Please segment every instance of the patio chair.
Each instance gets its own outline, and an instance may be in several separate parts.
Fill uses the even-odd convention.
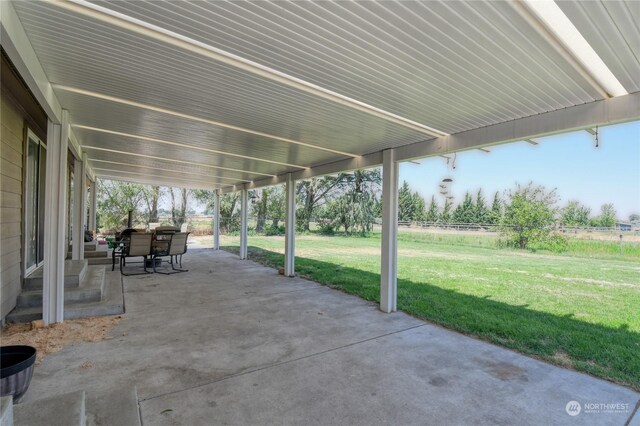
[[[148,274],[152,272],[147,270],[147,258],[152,256],[152,248],[151,246],[153,233],[148,233],[135,232],[130,234],[129,240],[126,246],[124,247],[120,257],[120,268],[121,274],[126,276],[135,275]],[[128,274],[124,272],[124,267],[126,263],[126,258],[130,257],[144,257],[143,264],[144,272],[140,273]],[[138,261],[133,263],[139,263]]]
[[[188,272],[188,270],[182,268],[182,256],[187,250],[187,240],[189,233],[179,232],[171,235],[168,251],[158,251],[154,256],[153,267],[155,272],[168,275],[180,272]],[[155,259],[159,258],[169,256],[169,262],[171,266],[171,271],[167,272],[157,271]],[[178,263],[179,269],[174,265]],[[175,264],[174,261],[174,256],[175,258]]]
[[[113,242],[114,246],[112,252],[112,272],[115,268],[116,258],[117,258],[121,261],[123,253],[125,253],[131,234],[137,232],[137,230],[132,228],[127,228],[122,231],[116,235],[116,241]]]

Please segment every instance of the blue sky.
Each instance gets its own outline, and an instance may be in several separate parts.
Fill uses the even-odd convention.
[[[400,182],[406,180],[412,188],[422,194],[429,202],[431,195],[435,194],[440,205],[445,201],[439,193],[439,184],[444,177],[452,177],[451,192],[455,198],[454,203],[461,201],[466,191],[476,192],[481,187],[489,203],[495,192],[513,188],[516,183],[526,184],[531,181],[549,189],[556,188],[561,200],[559,205],[564,206],[569,200],[577,200],[592,209],[592,215],[597,215],[603,203],[614,203],[620,219],[626,220],[631,213],[640,213],[640,121],[599,128],[599,147],[595,148],[594,137],[585,131],[575,132],[538,139],[540,143],[536,146],[523,142],[514,143],[490,148],[491,152],[487,153],[476,150],[457,153],[456,170],[447,167],[446,158],[436,157],[419,160],[421,164],[403,163],[400,168]]]

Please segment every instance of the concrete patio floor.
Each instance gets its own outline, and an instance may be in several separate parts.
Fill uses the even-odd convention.
[[[126,318],[113,331],[113,340],[75,345],[49,356],[36,369],[26,402],[61,392],[86,390],[88,395],[136,386],[143,425],[258,424],[378,425],[431,424],[435,425],[482,424],[576,424],[625,425],[640,399],[640,394],[629,389],[576,372],[559,368],[430,324],[402,313],[384,314],[373,304],[306,280],[279,276],[276,271],[222,252],[199,249],[189,251],[183,264],[191,270],[186,274],[124,277]],[[565,410],[567,403],[574,400],[583,404],[596,403],[628,404],[628,409],[612,413],[585,413],[570,417]],[[638,414],[628,424],[640,425]],[[93,368],[81,367],[89,360]]]

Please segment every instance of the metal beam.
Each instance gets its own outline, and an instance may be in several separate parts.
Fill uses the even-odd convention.
[[[296,215],[295,181],[293,179],[291,173],[288,173],[285,188],[286,217],[285,222],[285,254],[284,275],[288,277],[295,277],[295,237]]]
[[[380,309],[384,312],[389,313],[397,310],[397,232],[398,210],[398,185],[399,175],[398,171],[399,167],[395,157],[395,151],[391,149],[383,152],[383,169],[382,173],[383,181],[382,208],[381,264],[380,303]]]
[[[240,238],[240,259],[247,259],[248,245],[248,238],[247,234],[248,228],[248,190],[243,188],[240,192],[241,215]]]
[[[18,17],[11,1],[0,1],[0,38],[2,42],[2,47],[6,52],[19,73],[50,120],[55,124],[60,124],[62,113],[61,106],[46,75]]]
[[[290,173],[293,180],[297,181],[330,174],[355,170],[379,166],[382,162],[382,152],[377,152],[367,155],[329,163]],[[287,173],[270,178],[255,180],[245,186],[249,189],[255,189],[263,187],[286,183]],[[237,185],[231,186],[222,186],[221,191],[225,193],[235,192],[239,190]]]
[[[137,183],[148,185],[158,185],[162,186],[186,188],[211,190],[216,189],[214,185],[206,184],[189,183],[177,182],[174,180],[169,179],[165,180],[159,180],[158,178],[154,178],[153,180],[107,173],[100,173],[96,176],[103,179],[118,181]]]
[[[441,156],[455,152],[519,141],[535,142],[531,139],[590,128],[599,127],[637,120],[640,120],[640,91],[631,94],[593,102],[475,129],[444,137],[426,140],[396,148],[396,161],[407,161],[434,156]],[[357,169],[375,167],[382,164],[382,152],[375,152],[360,157],[328,163],[292,173],[294,179],[299,180]],[[254,180],[247,188],[258,188],[286,182],[286,173],[272,178]],[[235,192],[234,187],[222,187],[223,192]]]
[[[453,152],[547,136],[590,128],[609,125],[636,120],[640,119],[640,91],[632,94],[596,101],[589,103],[484,127],[459,133],[429,141],[421,142],[396,148],[398,161],[404,161],[412,159],[444,154]]]
[[[112,173],[125,175],[144,176],[150,178],[150,185],[154,185],[156,179],[165,179],[180,181],[185,181],[191,183],[200,183],[207,184],[211,181],[207,181],[205,176],[200,176],[199,178],[195,178],[187,176],[183,176],[177,177],[173,176],[163,175],[159,169],[156,169],[157,174],[153,173],[147,173],[127,171],[117,169],[109,168],[104,168],[96,167],[95,170],[99,173]]]
[[[64,321],[64,261],[66,256],[67,244],[65,237],[67,158],[69,130],[68,121],[68,112],[63,110],[61,116],[62,123],[58,125],[49,120],[47,132],[47,148],[45,194],[44,249],[43,290],[43,320],[45,325]]]
[[[213,250],[219,250],[220,242],[219,244],[220,230],[220,191],[215,189],[214,194],[214,206],[213,229]]]
[[[130,169],[146,169],[158,172],[160,169],[169,172],[178,173],[182,177],[188,178],[192,177],[195,179],[201,178],[208,179],[215,179],[226,180],[236,182],[243,182],[247,183],[252,181],[249,180],[237,179],[215,175],[196,173],[191,173],[190,171],[174,170],[164,168],[160,165],[154,166],[146,166],[133,163],[104,160],[94,158],[90,158],[89,161],[93,163],[103,163],[117,166],[121,166],[126,170],[110,167],[112,168],[101,167],[95,166],[95,169],[100,170],[104,170],[106,169],[119,172],[128,173]],[[163,176],[167,176],[166,172]]]

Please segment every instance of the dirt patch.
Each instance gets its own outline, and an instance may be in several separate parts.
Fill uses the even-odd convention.
[[[573,368],[573,361],[571,357],[565,352],[563,351],[558,351],[551,356],[551,359],[556,363],[564,367],[569,368]]]
[[[62,323],[53,324],[48,327],[42,327],[39,322],[24,324],[9,324],[2,330],[2,345],[26,345],[35,347],[37,351],[36,364],[40,364],[45,356],[60,351],[66,346],[72,345],[81,342],[96,342],[113,338],[109,334],[112,328],[118,324],[123,318],[119,316],[85,318],[76,320],[69,320]]]

